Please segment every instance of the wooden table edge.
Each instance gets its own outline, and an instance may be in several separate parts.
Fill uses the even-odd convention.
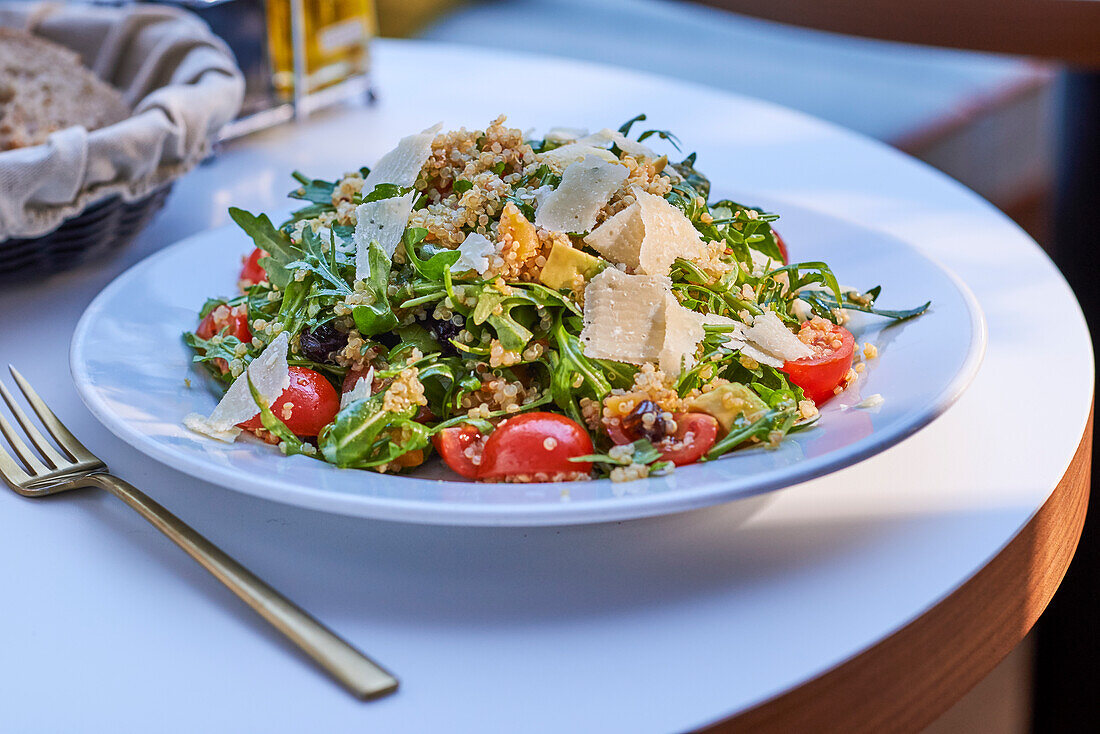
[[[988,564],[948,596],[897,632],[820,676],[744,712],[703,727],[702,732],[915,732],[930,724],[986,676],[1028,634],[1059,586],[1077,549],[1087,511],[1091,469],[1093,414],[1091,409],[1080,443],[1061,480],[1038,512]]]

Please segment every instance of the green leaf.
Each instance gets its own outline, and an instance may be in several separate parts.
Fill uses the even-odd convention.
[[[444,271],[449,271],[462,254],[456,250],[441,250],[426,260],[421,259],[416,252],[415,245],[419,244],[427,236],[428,230],[421,228],[408,228],[403,235],[402,242],[408,261],[421,276],[430,281],[437,282],[443,279]]]
[[[428,330],[416,323],[397,327],[393,331],[398,337],[402,344],[408,344],[413,346],[420,350],[423,354],[429,354],[443,351],[439,344],[432,336]]]
[[[646,130],[637,138],[638,142],[642,142],[651,136],[655,135],[669,142],[677,151],[681,150],[680,145],[680,141],[677,136],[666,130]]]
[[[332,182],[324,181],[315,179],[311,180],[302,173],[295,171],[292,175],[302,186],[290,192],[288,197],[325,205],[332,209],[332,199],[336,184]]]
[[[286,233],[274,227],[265,213],[258,216],[232,206],[228,212],[234,221],[253,241],[255,246],[269,253],[269,257],[261,258],[260,264],[265,270],[271,283],[283,289],[292,278],[292,274],[285,266],[299,259],[302,253],[290,240]]]
[[[628,135],[631,128],[637,122],[646,121],[646,114],[642,113],[629,120],[619,127],[618,132],[625,136]]]
[[[522,351],[527,345],[533,336],[532,332],[511,317],[510,313],[507,309],[501,314],[490,314],[487,321],[495,330],[503,348],[512,351]]]
[[[372,303],[365,305],[357,305],[352,310],[352,315],[360,334],[367,337],[388,332],[398,325],[399,321],[393,312],[389,300],[388,289],[390,270],[390,261],[384,250],[377,243],[372,241],[369,246],[368,260],[370,268],[370,273],[365,284],[373,299]]]
[[[411,420],[415,410],[398,413],[381,410],[384,393],[379,393],[369,398],[352,403],[340,411],[333,422],[323,430],[318,439],[319,446],[325,459],[331,463],[344,468],[367,468],[391,462],[398,457],[410,451],[427,447],[431,431],[424,425]]]
[[[383,183],[375,186],[373,190],[362,199],[363,203],[404,196],[413,190],[412,187],[402,187],[389,183]]]
[[[269,405],[253,383],[250,374],[246,373],[246,379],[253,399],[260,411],[261,423],[263,427],[281,440],[283,444],[283,449],[288,456],[298,454],[308,455],[305,445],[270,409]]]
[[[473,188],[473,183],[467,180],[459,179],[454,182],[453,187],[453,192],[460,195]]]

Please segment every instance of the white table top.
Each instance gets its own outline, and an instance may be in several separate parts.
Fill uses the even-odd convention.
[[[1069,463],[1087,419],[1093,383],[1092,353],[1083,318],[1062,278],[1035,244],[992,207],[939,174],[879,144],[774,106],[640,74],[572,62],[422,44],[380,41],[375,48],[381,103],[372,109],[345,109],[245,140],[180,182],[165,212],[120,258],[42,283],[0,291],[0,361],[17,364],[90,450],[266,580],[396,672],[404,684],[396,695],[368,704],[355,701],[284,643],[216,582],[121,503],[93,491],[38,501],[0,492],[0,645],[0,712],[10,731],[266,731],[671,731],[726,717],[806,681],[896,631],[981,568],[1042,505]],[[930,427],[875,458],[818,480],[730,505],[644,521],[554,529],[437,528],[358,520],[283,506],[199,482],[148,460],[99,427],[77,398],[66,369],[69,336],[84,307],[107,282],[140,258],[185,235],[226,222],[230,203],[254,210],[281,208],[292,168],[326,177],[371,161],[409,130],[435,123],[480,125],[504,110],[519,127],[569,123],[598,128],[645,111],[699,151],[706,170],[734,169],[740,190],[866,222],[911,242],[961,276],[975,290],[988,318],[990,344],[982,370],[965,396]],[[1015,398],[1035,363],[1052,379]]]

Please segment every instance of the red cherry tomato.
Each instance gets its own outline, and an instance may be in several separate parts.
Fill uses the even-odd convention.
[[[248,323],[246,306],[239,306],[231,309],[227,306],[220,306],[205,317],[196,328],[195,333],[199,338],[207,340],[227,328],[226,335],[235,337],[246,343],[251,341],[252,337]],[[228,370],[228,364],[225,359],[218,358],[213,361],[216,367],[224,374]]]
[[[561,415],[545,412],[532,412],[508,419],[491,434],[486,442],[478,478],[493,478],[541,473],[552,474],[563,472],[589,472],[592,464],[586,462],[571,462],[569,458],[593,454],[594,448],[588,432],[574,421]]]
[[[220,306],[205,317],[196,329],[195,335],[203,339],[209,339],[228,327],[227,335],[236,337],[244,342],[250,342],[252,338],[247,317],[247,310],[243,305],[231,309],[226,306]]]
[[[255,248],[245,261],[240,273],[239,280],[244,281],[251,285],[267,281],[267,273],[259,263],[259,260],[270,254],[260,248]]]
[[[706,413],[674,413],[673,418],[677,425],[677,431],[672,435],[656,441],[652,445],[661,452],[661,461],[671,461],[678,466],[693,463],[701,458],[716,442],[719,425],[716,419]],[[605,424],[605,428],[613,443],[620,445],[631,443],[635,440],[624,431],[620,423]]]
[[[295,435],[305,437],[317,436],[323,427],[332,422],[339,410],[339,397],[331,384],[318,372],[299,366],[290,366],[290,385],[270,407],[275,416],[281,419]],[[263,428],[259,414],[239,426],[246,429]]]
[[[702,413],[691,412],[689,413],[676,413],[673,417],[677,425],[677,430],[674,435],[664,438],[653,445],[661,452],[661,460],[673,462],[678,467],[696,462],[706,454],[717,440],[719,424],[715,417]]]
[[[814,355],[791,362],[786,362],[782,369],[794,384],[802,388],[808,398],[819,404],[833,397],[835,388],[841,385],[853,362],[855,342],[852,334],[846,329],[820,318],[815,318],[802,324],[798,338],[814,349]]]
[[[790,261],[787,247],[783,239],[778,232],[773,229],[772,232],[780,253],[784,265],[788,265]]]
[[[463,477],[470,479],[477,479],[480,471],[480,456],[483,445],[483,436],[473,425],[464,424],[444,429],[432,437],[433,444],[448,467]],[[474,446],[473,456],[467,455],[466,451],[470,446]]]

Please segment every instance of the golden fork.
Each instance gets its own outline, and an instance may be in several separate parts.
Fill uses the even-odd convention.
[[[1,380],[0,394],[38,453],[31,451],[9,422],[0,413],[0,429],[22,464],[6,452],[0,443],[0,478],[19,494],[28,497],[40,497],[83,487],[95,486],[106,490],[123,501],[179,546],[255,611],[301,649],[358,698],[371,699],[393,692],[399,687],[397,679],[272,588],[149,497],[128,483],[108,473],[107,466],[84,447],[65,427],[14,367],[9,366],[12,375],[26,400],[64,455],[48,442],[19,406]]]

